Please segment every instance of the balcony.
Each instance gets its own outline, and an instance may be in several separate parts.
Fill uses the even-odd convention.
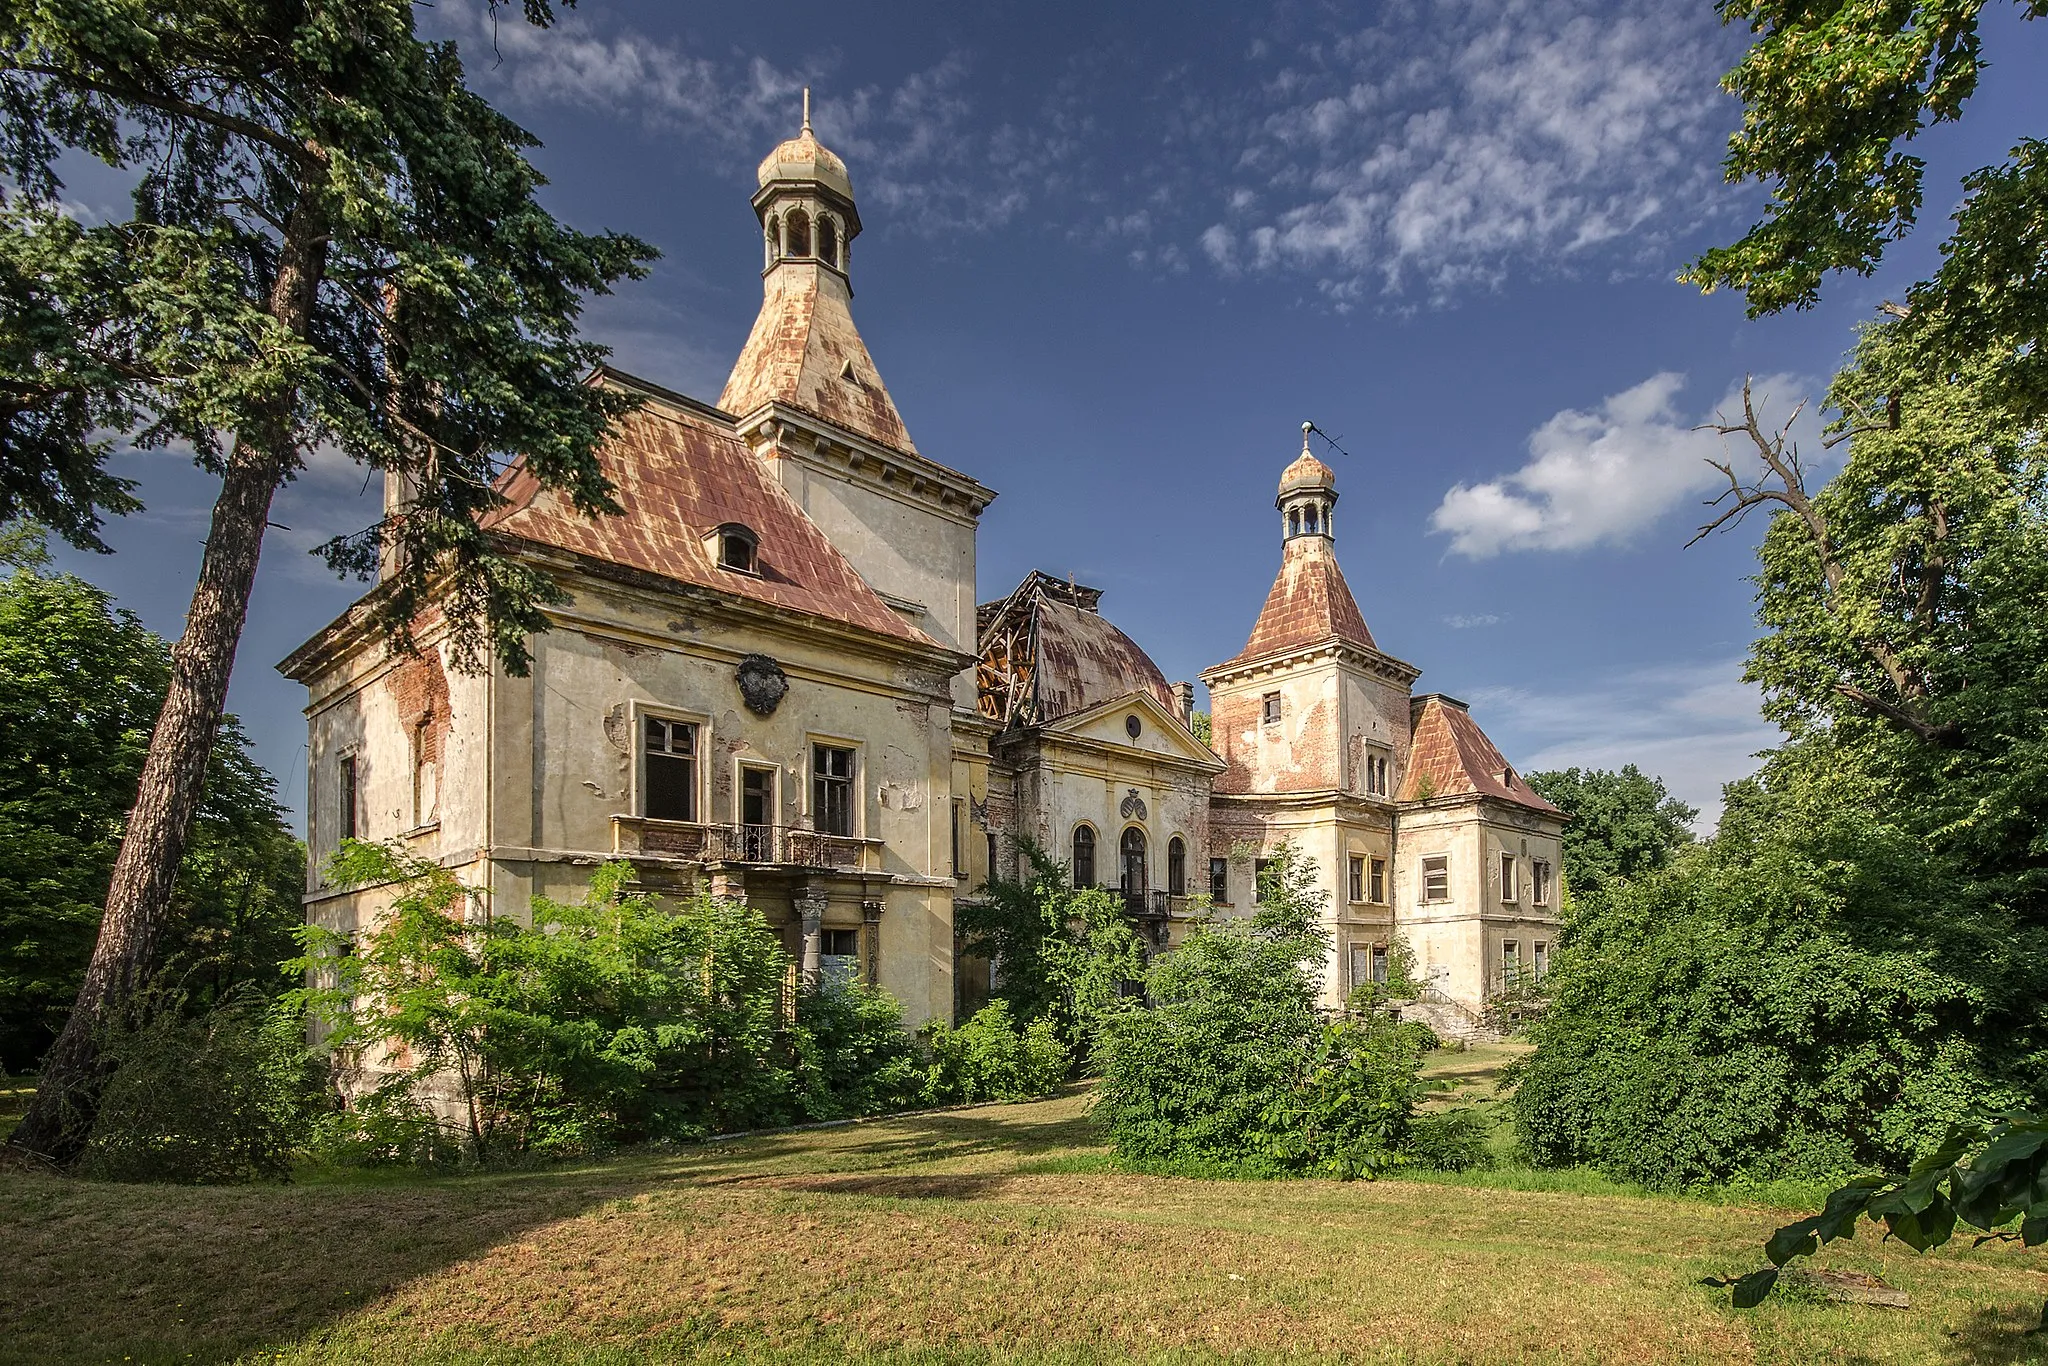
[[[613,853],[624,856],[639,854],[707,863],[728,863],[848,872],[880,872],[881,841],[825,834],[811,830],[775,825],[727,825],[685,822],[626,816],[613,816]]]

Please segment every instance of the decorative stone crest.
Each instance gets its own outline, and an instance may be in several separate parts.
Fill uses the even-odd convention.
[[[765,717],[773,714],[788,691],[789,683],[786,674],[773,658],[764,654],[754,653],[741,658],[736,669],[736,680],[744,702],[750,711]]]
[[[1142,821],[1147,819],[1147,808],[1137,789],[1130,788],[1121,803],[1119,809],[1121,816],[1126,819]]]

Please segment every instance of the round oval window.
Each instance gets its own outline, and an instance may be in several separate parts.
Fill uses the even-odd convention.
[[[1142,731],[1142,723],[1139,716],[1133,714],[1126,717],[1125,726],[1127,733],[1131,738],[1136,739]]]

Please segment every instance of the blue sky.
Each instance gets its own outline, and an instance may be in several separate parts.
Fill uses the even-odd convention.
[[[690,5],[589,1],[555,32],[489,24],[480,0],[444,0],[422,23],[462,44],[475,86],[539,137],[551,208],[580,227],[633,231],[664,252],[651,278],[590,309],[587,326],[627,371],[714,400],[760,303],[758,232],[747,203],[755,162],[797,126],[800,87],[812,85],[817,134],[848,161],[866,229],[852,255],[856,320],[921,450],[999,490],[980,535],[980,597],[998,597],[1034,566],[1105,588],[1104,611],[1182,679],[1240,649],[1279,561],[1273,488],[1307,418],[1341,439],[1338,553],[1381,646],[1425,670],[1417,687],[1461,696],[1522,768],[1639,763],[1707,810],[1773,737],[1739,675],[1752,624],[1752,527],[1687,549],[1719,440],[1693,431],[1752,374],[1780,413],[1824,384],[1861,320],[1928,268],[1960,175],[2048,125],[2048,28],[1994,6],[1985,37],[1993,67],[1964,122],[1919,139],[1930,170],[1924,226],[1875,278],[1838,280],[1812,312],[1750,323],[1734,297],[1700,297],[1671,278],[1697,250],[1739,236],[1760,203],[1756,189],[1721,186],[1718,163],[1739,108],[1715,86],[1746,35],[1719,27],[1707,1],[1418,0],[1382,5]],[[280,499],[231,697],[290,804],[303,800],[303,693],[272,666],[362,591],[327,574],[306,548],[375,519],[378,493],[359,468],[317,461]],[[122,456],[150,507],[110,528],[114,557],[62,556],[167,635],[179,631],[214,490],[175,453]],[[67,191],[85,212],[121,213],[114,182],[86,170]]]

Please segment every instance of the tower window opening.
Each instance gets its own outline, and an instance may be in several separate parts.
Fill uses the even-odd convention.
[[[837,256],[838,237],[836,221],[829,217],[820,217],[818,224],[818,255],[826,265],[838,266]]]
[[[1301,531],[1301,512],[1299,508],[1289,510],[1288,519],[1288,535],[1298,535]]]
[[[803,257],[811,255],[811,224],[807,214],[799,209],[791,212],[787,219],[787,253],[794,257]]]
[[[779,217],[770,217],[767,226],[767,234],[771,259],[779,259],[783,254],[783,244],[782,223]]]
[[[1318,530],[1318,510],[1315,504],[1310,504],[1305,508],[1303,521],[1304,531],[1313,534]]]

